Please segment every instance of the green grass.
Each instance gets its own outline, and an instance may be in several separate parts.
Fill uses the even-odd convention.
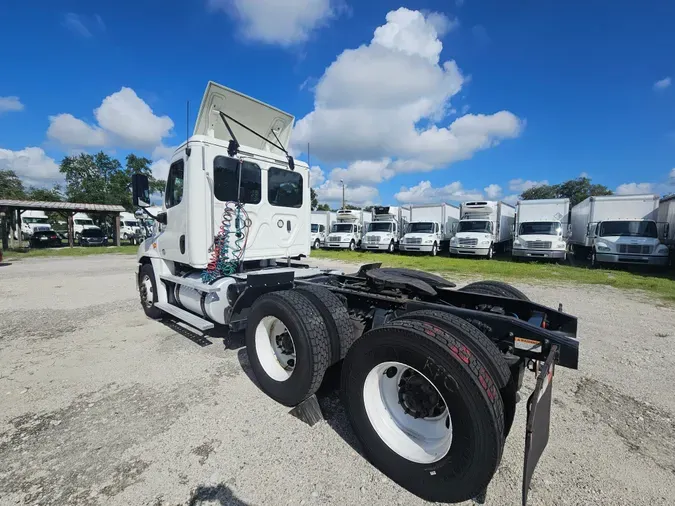
[[[342,250],[312,250],[311,257],[331,259],[360,264],[376,262],[382,262],[383,266],[412,268],[437,273],[450,278],[454,275],[460,277],[477,277],[501,280],[518,280],[529,282],[540,280],[545,281],[550,280],[567,283],[606,285],[622,289],[637,289],[651,292],[666,300],[675,301],[675,272],[664,273],[645,269],[635,270],[599,269],[539,262],[518,262],[496,259],[490,261],[481,259],[420,256],[365,252],[353,252]]]
[[[135,254],[139,246],[128,245],[118,246],[97,247],[95,246],[89,247],[77,247],[45,248],[14,250],[4,251],[4,261],[14,261],[26,258],[47,257],[61,257],[84,256],[103,254]]]

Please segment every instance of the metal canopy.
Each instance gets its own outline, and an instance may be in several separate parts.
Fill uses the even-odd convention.
[[[17,208],[23,210],[41,210],[64,211],[71,211],[76,212],[83,211],[118,213],[126,211],[124,207],[120,205],[60,202],[37,201],[21,200],[12,200],[0,199],[0,208],[6,207],[9,208]]]

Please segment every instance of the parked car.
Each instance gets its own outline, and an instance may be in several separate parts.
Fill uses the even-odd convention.
[[[97,228],[85,228],[80,234],[78,242],[80,246],[103,246],[107,245],[108,239],[104,234],[101,229]]]
[[[55,231],[51,230],[45,230],[43,231],[34,231],[30,239],[30,247],[34,248],[37,247],[54,247],[61,246],[61,239]]]

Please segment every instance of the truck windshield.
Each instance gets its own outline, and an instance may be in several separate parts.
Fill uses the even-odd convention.
[[[352,232],[352,229],[353,225],[349,224],[334,224],[332,227],[331,231],[337,233],[347,233]]]
[[[93,220],[89,219],[76,219],[75,221],[74,219],[75,224],[80,225],[93,225]]]
[[[319,225],[317,224],[311,224],[311,232],[314,233],[318,233]]]
[[[392,230],[392,223],[384,222],[374,222],[369,225],[368,230],[370,232],[391,232]]]
[[[411,233],[434,233],[434,223],[430,222],[418,222],[410,224],[408,232]]]
[[[562,230],[560,222],[526,222],[520,224],[518,235],[558,235]]]
[[[125,221],[124,224],[125,226],[130,227],[138,227],[138,223],[135,221]]]
[[[602,237],[611,236],[624,236],[658,238],[656,223],[652,221],[607,221],[601,223],[598,235]]]
[[[460,221],[458,228],[458,232],[475,232],[492,233],[492,223],[488,221]]]
[[[48,218],[44,217],[25,217],[27,218],[22,218],[23,222],[28,223],[34,223],[45,224],[49,223]]]

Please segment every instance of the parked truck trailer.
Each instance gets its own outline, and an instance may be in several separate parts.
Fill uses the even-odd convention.
[[[659,202],[659,195],[627,195],[593,196],[586,199],[572,208],[571,215],[572,231],[570,240],[571,248],[577,258],[589,258],[592,265],[608,263],[642,264],[664,266],[668,264],[668,247],[660,242],[657,223]]]
[[[460,214],[459,208],[447,203],[419,205],[410,206],[410,222],[404,235],[401,240],[399,250],[406,252],[421,252],[430,253],[433,257],[440,251],[447,251],[450,239],[454,235]]]
[[[455,235],[450,241],[450,255],[482,256],[491,259],[495,253],[510,250],[512,241],[515,212],[515,207],[500,201],[469,201],[461,204],[460,209],[461,218]]]
[[[342,396],[347,417],[367,459],[394,481],[424,500],[453,503],[475,498],[484,502],[487,488],[498,467],[513,420],[525,371],[539,371],[528,406],[523,483],[523,505],[527,498],[532,473],[548,441],[554,366],[578,368],[577,319],[569,314],[531,302],[525,294],[502,282],[476,282],[459,289],[446,279],[416,270],[380,268],[379,264],[364,265],[355,273],[309,267],[298,261],[310,253],[310,211],[309,167],[288,155],[293,116],[215,83],[208,83],[193,135],[177,148],[170,160],[164,211],[156,216],[165,229],[145,241],[138,249],[136,276],[142,308],[149,318],[174,317],[201,335],[221,326],[220,336],[244,330],[248,360],[260,389],[277,402],[294,408],[296,414],[322,415],[315,394],[328,367],[342,361]],[[148,176],[132,175],[133,204],[143,207],[150,206]]]
[[[516,259],[524,258],[533,259],[550,259],[565,260],[567,255],[567,239],[569,235],[570,223],[570,200],[566,198],[555,199],[521,200],[516,204],[514,237],[512,255]]]

